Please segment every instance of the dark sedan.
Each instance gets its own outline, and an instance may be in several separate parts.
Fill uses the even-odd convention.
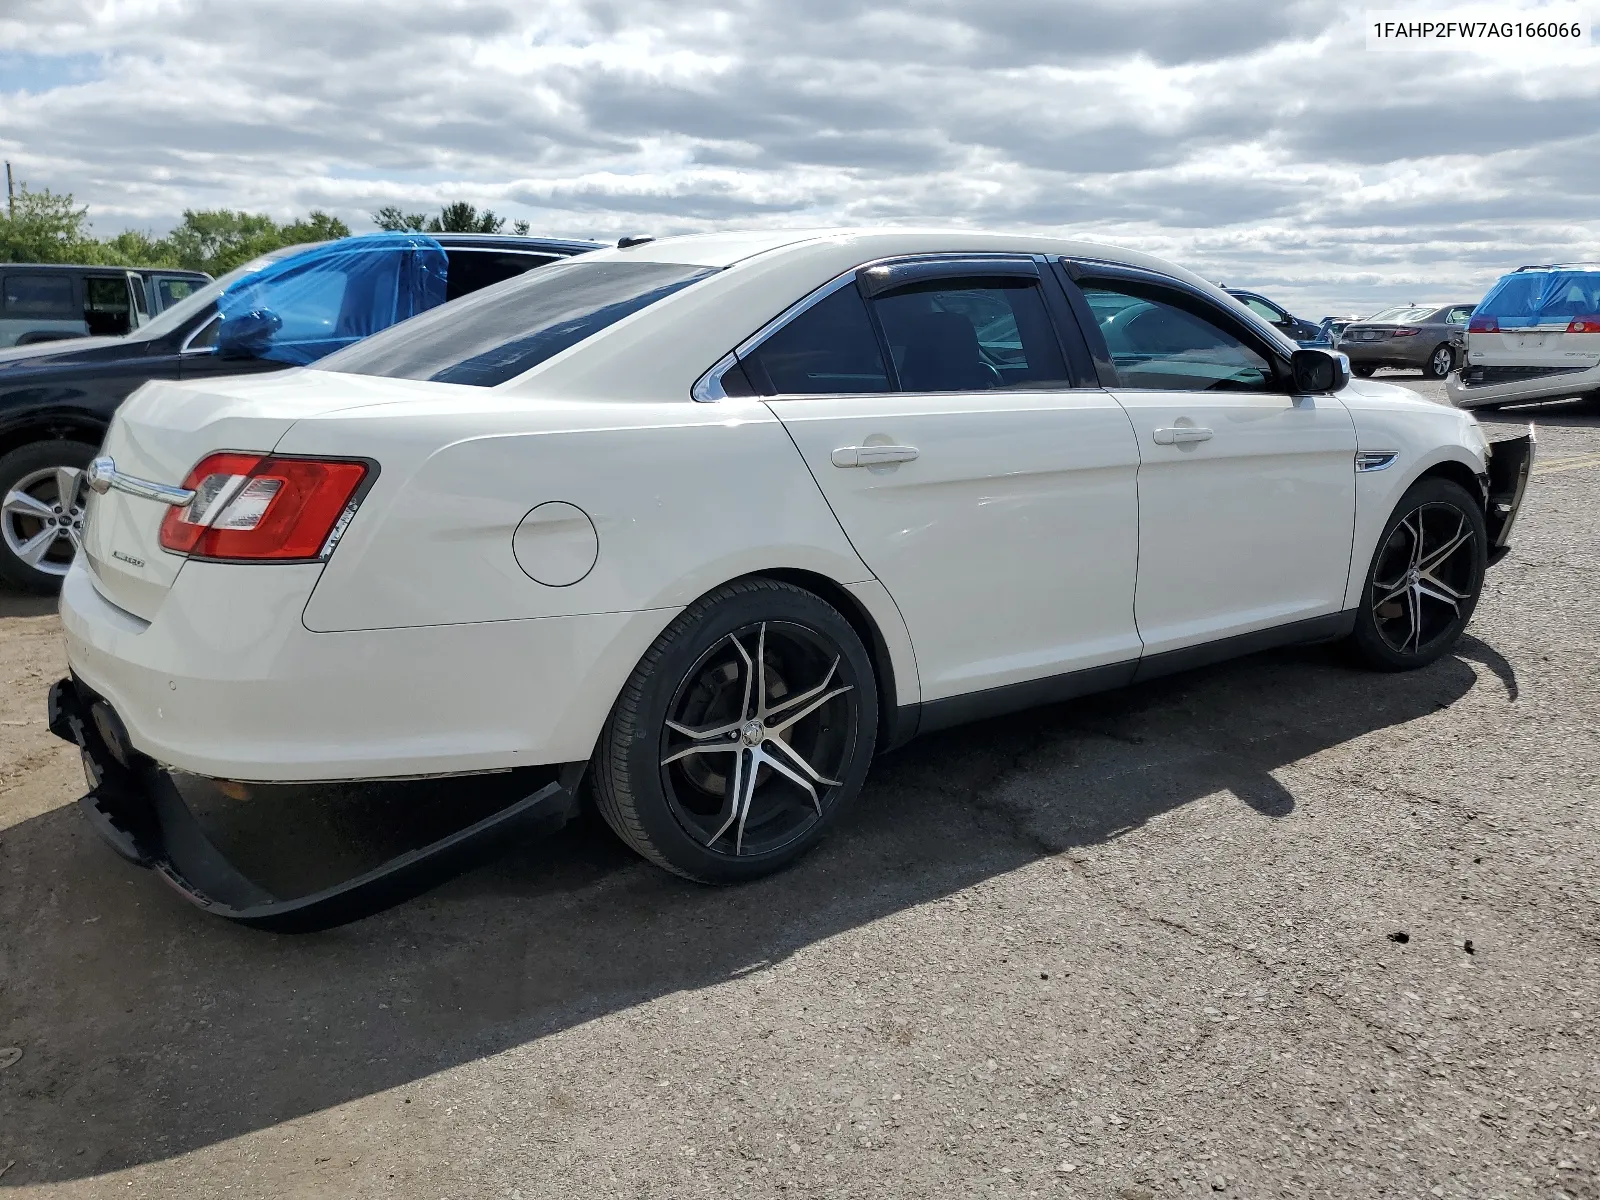
[[[383,234],[276,251],[211,282],[124,337],[81,337],[0,351],[0,579],[33,592],[57,590],[79,541],[85,495],[83,470],[94,456],[116,407],[132,392],[150,379],[198,379],[218,375],[276,370],[310,361],[425,309],[545,264],[596,248],[598,243],[496,235],[448,234]]]
[[[1426,378],[1443,379],[1458,364],[1459,342],[1454,336],[1464,330],[1474,308],[1471,302],[1445,305],[1403,305],[1384,310],[1371,317],[1349,324],[1338,334],[1337,349],[1349,357],[1352,372],[1366,378],[1382,367],[1421,370]]]
[[[1225,291],[1287,336],[1304,346],[1327,345],[1325,336],[1319,325],[1295,316],[1273,301],[1258,293],[1238,288],[1226,287]]]

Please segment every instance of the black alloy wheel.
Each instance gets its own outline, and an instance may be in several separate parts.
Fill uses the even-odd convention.
[[[1351,642],[1368,665],[1387,670],[1413,669],[1431,663],[1454,646],[1471,617],[1480,595],[1487,559],[1487,533],[1482,508],[1460,484],[1438,477],[1421,480],[1407,491],[1385,527],[1368,573]]]
[[[1446,377],[1454,367],[1454,353],[1449,343],[1442,343],[1431,352],[1424,369],[1424,376],[1430,379],[1441,379]]]
[[[658,639],[624,687],[597,749],[593,779],[597,805],[610,826],[639,853],[669,870],[704,883],[732,883],[770,873],[808,851],[861,790],[875,745],[877,693],[872,667],[859,635],[838,611],[811,593],[779,581],[753,577],[729,585],[688,607]]]

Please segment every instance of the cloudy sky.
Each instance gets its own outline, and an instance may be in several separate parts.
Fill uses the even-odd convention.
[[[461,197],[531,221],[537,231],[578,236],[823,223],[954,223],[1079,234],[1154,251],[1228,283],[1258,286],[1307,316],[1368,311],[1387,300],[1474,299],[1508,265],[1600,256],[1600,41],[1555,53],[1382,53],[1366,49],[1364,9],[1330,2],[1222,0],[723,0],[357,0],[0,0],[0,150],[30,185],[74,193],[104,234],[129,226],[164,231],[186,207],[235,207],[287,215],[323,207],[368,230],[370,210],[390,201],[417,210]],[[1537,6],[1537,0],[1504,0],[1500,12]]]

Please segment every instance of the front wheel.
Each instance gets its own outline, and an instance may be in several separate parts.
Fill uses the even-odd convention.
[[[1374,373],[1376,368],[1365,365],[1354,365],[1351,369],[1354,374],[1361,378],[1370,378]]]
[[[1487,533],[1482,509],[1464,487],[1442,477],[1420,480],[1406,492],[1383,530],[1365,581],[1350,645],[1362,661],[1378,670],[1410,670],[1429,664],[1452,648],[1469,621],[1479,597],[1487,562]]]
[[[1430,379],[1441,379],[1446,377],[1454,367],[1454,352],[1448,344],[1441,344],[1432,351],[1424,367],[1424,376]]]
[[[26,591],[47,595],[58,591],[79,544],[87,493],[84,470],[97,452],[90,444],[57,438],[26,444],[0,458],[0,578]]]
[[[729,584],[689,606],[658,638],[626,683],[602,734],[594,762],[593,783],[598,809],[615,832],[639,854],[676,873],[704,883],[733,883],[769,874],[804,854],[821,839],[861,790],[875,746],[879,702],[870,659],[854,628],[837,610],[813,594],[781,581],[753,577]]]

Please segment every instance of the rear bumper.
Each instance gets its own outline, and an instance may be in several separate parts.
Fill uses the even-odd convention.
[[[1600,366],[1586,370],[1572,371],[1509,382],[1472,385],[1463,382],[1461,372],[1454,372],[1446,379],[1446,395],[1456,408],[1467,409],[1488,404],[1500,404],[1564,399],[1600,390]]]
[[[76,678],[110,703],[125,724],[132,746],[155,762],[200,776],[249,782],[306,782],[448,775],[586,760],[627,676],[674,613],[668,610],[326,633],[309,632],[299,618],[320,567],[188,563],[148,624],[105,601],[79,558],[65,578],[60,603],[69,664]]]
[[[1390,367],[1422,367],[1437,344],[1421,336],[1372,343],[1340,341],[1336,349],[1347,356],[1353,366]]]
[[[49,722],[52,733],[79,746],[91,790],[78,801],[81,810],[99,835],[125,860],[152,870],[186,900],[212,914],[248,926],[278,932],[306,932],[334,927],[372,914],[418,894],[479,861],[514,838],[538,829],[558,829],[576,812],[575,792],[584,764],[567,764],[556,780],[485,819],[337,885],[304,896],[280,899],[241,873],[215,848],[179,793],[169,773],[131,747],[115,709],[71,677],[55,683],[49,694]]]

